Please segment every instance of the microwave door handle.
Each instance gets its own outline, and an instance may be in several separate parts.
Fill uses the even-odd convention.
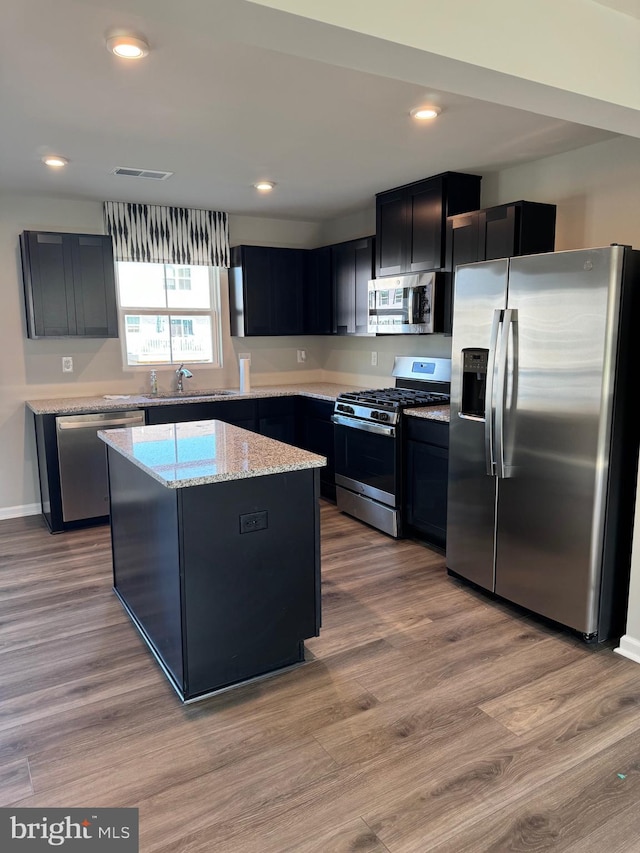
[[[503,312],[501,309],[495,309],[491,329],[487,371],[487,376],[485,394],[485,452],[486,474],[493,477],[496,473],[494,429],[494,379],[498,341]]]
[[[408,288],[407,311],[407,323],[411,326],[414,322],[414,303],[416,292],[416,288]]]
[[[498,478],[505,478],[510,476],[505,465],[505,439],[504,428],[508,364],[508,348],[510,331],[515,319],[515,309],[506,309],[504,313],[500,344],[500,355],[498,367],[495,424],[495,446],[496,474]]]

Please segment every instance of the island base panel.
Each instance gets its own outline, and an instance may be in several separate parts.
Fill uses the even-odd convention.
[[[310,469],[193,487],[181,490],[182,559],[185,570],[183,584],[186,641],[187,691],[191,696],[304,660],[303,640],[319,634],[319,539],[318,472]],[[216,674],[217,684],[211,684],[212,673]]]
[[[319,478],[317,468],[175,489],[168,489],[109,447],[110,499],[115,591],[183,701],[189,701],[304,662],[304,639],[319,634],[320,620]]]

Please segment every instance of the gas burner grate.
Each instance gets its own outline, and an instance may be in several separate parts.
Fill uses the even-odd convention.
[[[341,394],[338,399],[344,401],[362,403],[384,407],[402,408],[411,406],[447,404],[450,400],[448,395],[435,392],[393,387],[380,389],[370,389],[358,392],[352,392]]]

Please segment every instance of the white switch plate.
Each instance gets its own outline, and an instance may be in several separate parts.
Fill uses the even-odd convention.
[[[297,362],[300,363],[305,363],[306,361],[306,350],[297,350]]]
[[[373,366],[377,366],[378,362],[378,353],[372,350],[371,355],[371,365]]]
[[[61,362],[62,360],[62,372],[66,372],[70,373],[73,372],[73,358],[69,356],[65,357],[62,357]]]

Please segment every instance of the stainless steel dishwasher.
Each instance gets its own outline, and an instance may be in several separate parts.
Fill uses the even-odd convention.
[[[142,409],[116,412],[81,414],[56,417],[56,432],[58,452],[63,520],[67,522],[109,515],[108,482],[105,445],[97,436],[97,430],[138,426],[145,424],[145,413]]]

